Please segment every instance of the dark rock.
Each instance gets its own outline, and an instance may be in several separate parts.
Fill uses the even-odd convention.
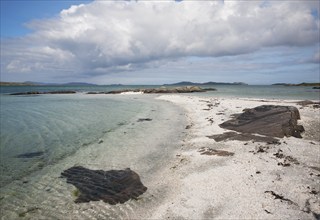
[[[184,128],[186,129],[190,129],[192,126],[193,125],[188,125]]]
[[[185,86],[183,87],[176,87],[172,88],[162,87],[158,88],[146,89],[142,90],[143,93],[185,93],[200,92],[204,92],[206,91],[197,86]]]
[[[86,94],[118,94],[126,92],[141,92],[146,94],[163,93],[187,93],[200,92],[213,91],[217,90],[213,88],[209,88],[203,89],[198,86],[184,86],[180,87],[164,87],[156,88],[136,89],[130,89],[118,90],[106,92],[89,92]]]
[[[252,140],[258,142],[272,142],[277,143],[278,141],[276,138],[270,137],[259,136],[251,134],[245,133],[228,132],[224,132],[226,133],[215,135],[207,136],[208,138],[213,139],[217,142],[228,140],[233,140],[246,141],[250,141]]]
[[[320,102],[315,102],[308,100],[303,100],[305,101],[301,101],[297,102],[298,105],[305,106],[316,104],[320,104]]]
[[[293,156],[285,156],[282,152],[282,150],[278,150],[278,152],[274,154],[273,155],[278,158],[281,159],[283,159],[283,162],[279,162],[278,165],[284,166],[284,167],[292,165],[290,164],[292,163],[298,165],[299,165],[299,163],[297,159],[292,157]]]
[[[270,148],[266,146],[259,146],[257,152],[255,153],[266,153],[269,151],[266,151]]]
[[[114,205],[118,203],[123,203],[131,199],[136,199],[148,189],[141,182],[139,175],[133,171],[128,168],[124,170],[111,170],[107,171],[99,170],[91,170],[80,166],[76,166],[66,170],[61,173],[61,176],[67,179],[67,183],[73,184],[80,192],[78,197],[75,201],[76,203],[80,203],[92,201],[97,201],[101,200],[107,203]]]
[[[265,212],[269,214],[273,214],[271,212],[266,209],[264,209]]]
[[[205,88],[202,90],[207,91],[217,91],[217,89],[213,88]]]
[[[30,91],[32,92],[27,92],[13,93],[9,95],[38,95],[43,93],[36,91]]]
[[[63,90],[59,91],[53,91],[45,92],[33,91],[29,92],[13,93],[9,95],[33,95],[48,94],[72,94],[76,93],[75,91]]]
[[[119,94],[127,92],[142,92],[142,90],[138,89],[131,90],[129,89],[126,89],[122,90],[117,90],[113,91],[105,92],[105,94]]]
[[[235,116],[235,118],[227,121],[219,125],[220,127],[244,133],[254,133],[271,137],[277,137],[281,138],[285,136],[293,136],[301,139],[300,133],[304,131],[303,126],[297,124],[297,120],[300,119],[300,115],[298,109],[294,107],[290,106],[281,106],[267,105],[263,105],[252,109],[245,109],[243,113]]]
[[[206,148],[205,147],[201,148],[197,151],[201,153],[201,155],[210,155],[225,156],[232,156],[235,154],[232,152],[230,152],[222,150],[218,150],[210,148]]]
[[[42,94],[74,94],[77,92],[75,91],[70,91],[66,90],[68,91],[63,90],[61,91],[55,91],[45,92]]]
[[[46,152],[42,151],[38,151],[36,152],[26,153],[17,155],[16,158],[32,158],[41,156]]]
[[[265,191],[265,193],[268,193],[272,195],[273,197],[274,195],[274,199],[279,199],[279,200],[288,202],[289,204],[293,204],[298,205],[295,203],[289,199],[288,199],[283,196],[278,194],[273,191]]]
[[[314,87],[311,89],[320,89],[320,87]]]
[[[149,118],[141,118],[136,121],[138,122],[151,121],[153,120]]]
[[[105,92],[87,92],[87,94],[105,94]]]

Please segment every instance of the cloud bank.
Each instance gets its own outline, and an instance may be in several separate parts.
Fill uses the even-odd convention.
[[[151,66],[156,66],[170,60],[186,57],[214,57],[233,56],[255,52],[264,48],[281,47],[307,47],[319,45],[319,2],[315,1],[163,1],[96,1],[89,4],[73,6],[60,12],[58,16],[51,19],[31,21],[27,26],[34,30],[33,34],[17,39],[1,39],[1,73],[6,74],[33,74],[72,78],[77,76],[88,77],[147,68]],[[319,60],[319,51],[316,51],[313,60]]]

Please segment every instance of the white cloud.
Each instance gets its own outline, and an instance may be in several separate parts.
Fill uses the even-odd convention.
[[[314,17],[311,12],[318,9],[317,1],[291,1],[184,1],[180,2],[170,1],[97,1],[84,5],[73,6],[61,12],[59,16],[48,20],[39,20],[29,23],[29,27],[34,29],[34,33],[22,39],[16,39],[13,43],[2,39],[1,46],[2,58],[1,72],[7,73],[32,72],[39,72],[57,74],[55,68],[75,74],[90,75],[97,75],[122,71],[129,71],[145,67],[149,63],[157,63],[154,61],[192,56],[209,57],[216,57],[249,53],[268,47],[287,46],[303,47],[317,44],[319,40],[319,19]]]

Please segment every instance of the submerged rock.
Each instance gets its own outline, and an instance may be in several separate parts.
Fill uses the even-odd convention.
[[[119,203],[123,203],[131,199],[136,199],[148,189],[142,183],[138,174],[133,171],[129,168],[122,170],[111,170],[107,171],[99,170],[92,170],[85,168],[81,166],[76,166],[68,169],[62,172],[61,176],[67,179],[67,183],[73,184],[79,191],[79,195],[75,202],[80,203],[92,201],[97,201],[101,200],[105,202],[113,205]]]
[[[46,152],[42,151],[38,151],[36,152],[26,153],[17,155],[16,158],[32,158],[41,156]]]
[[[252,109],[245,109],[243,113],[235,116],[235,118],[227,121],[219,125],[220,127],[244,133],[257,134],[273,137],[281,138],[285,136],[293,136],[301,139],[301,134],[304,130],[303,126],[297,124],[297,120],[301,118],[297,108],[292,106],[263,105]]]

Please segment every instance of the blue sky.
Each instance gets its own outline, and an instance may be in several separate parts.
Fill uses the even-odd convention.
[[[320,81],[319,70],[320,55],[319,50],[319,0],[299,1],[271,1],[267,0],[255,1],[114,1],[66,1],[62,0],[42,1],[1,1],[1,81],[15,81],[64,82],[79,81],[102,84],[120,83],[125,84],[158,84],[185,81],[206,82],[204,81],[245,82],[251,84],[268,84],[280,82],[296,83]]]
[[[77,1],[71,0],[1,0],[1,37],[16,37],[23,36],[33,31],[29,29],[24,25],[28,22],[35,19],[43,19],[50,18],[55,16],[63,9],[69,8],[72,5],[84,3],[88,3],[92,0]]]

